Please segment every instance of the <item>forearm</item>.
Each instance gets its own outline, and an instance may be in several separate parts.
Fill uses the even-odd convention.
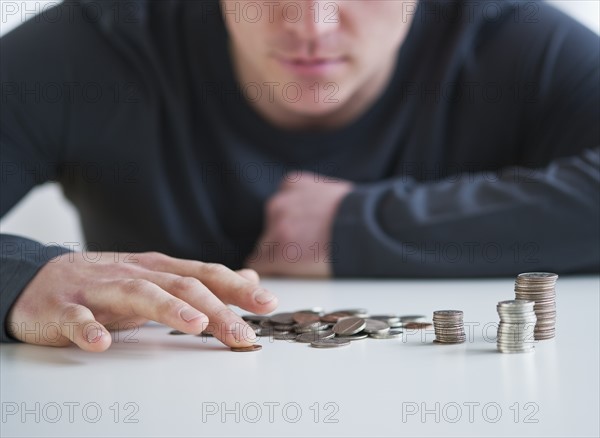
[[[509,168],[493,174],[463,174],[444,181],[421,183],[399,179],[360,187],[343,201],[334,224],[332,254],[335,276],[434,277],[493,276],[513,275],[521,271],[550,270],[560,273],[598,271],[600,257],[598,224],[600,220],[600,161],[599,150],[595,149],[576,156],[560,159],[543,169]]]

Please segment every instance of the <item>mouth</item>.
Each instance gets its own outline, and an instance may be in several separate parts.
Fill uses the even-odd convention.
[[[296,75],[301,76],[324,76],[334,74],[348,64],[349,60],[347,57],[293,57],[291,58],[279,56],[275,56],[275,58],[282,67]]]

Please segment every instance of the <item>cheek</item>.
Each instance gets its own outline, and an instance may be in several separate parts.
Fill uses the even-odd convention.
[[[362,48],[364,54],[368,49],[367,57],[383,52],[390,51],[397,47],[410,26],[417,2],[411,1],[385,0],[383,1],[359,1],[353,2],[344,10],[347,30],[351,33],[356,44]]]

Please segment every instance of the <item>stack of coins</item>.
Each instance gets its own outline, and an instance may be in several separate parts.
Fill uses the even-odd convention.
[[[497,303],[497,309],[500,319],[497,335],[497,347],[500,352],[505,353],[511,353],[532,352],[534,348],[533,342],[534,338],[534,328],[536,324],[536,316],[534,310],[534,302],[523,300],[508,300]]]
[[[550,339],[555,337],[556,311],[556,300],[555,285],[559,275],[553,273],[533,272],[519,274],[516,279],[515,286],[515,294],[517,300],[530,300],[535,302],[533,309],[534,309],[537,319],[534,334],[536,340],[541,340]]]
[[[462,343],[467,339],[464,331],[463,312],[459,310],[441,310],[433,312],[433,324],[436,337],[434,342],[447,344]]]

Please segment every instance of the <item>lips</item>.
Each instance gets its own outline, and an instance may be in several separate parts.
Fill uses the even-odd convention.
[[[348,59],[344,57],[292,57],[294,58],[276,56],[275,59],[287,70],[296,75],[303,76],[322,76],[334,74],[338,70],[346,65],[348,61]]]

